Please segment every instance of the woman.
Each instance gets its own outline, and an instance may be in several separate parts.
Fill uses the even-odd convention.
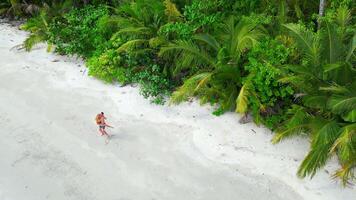
[[[109,125],[105,122],[106,118],[107,117],[105,117],[103,112],[102,112],[98,114],[97,113],[96,120],[95,118],[97,124],[99,127],[99,131],[103,137],[103,135],[106,135],[109,139],[110,135],[105,131],[105,127],[109,127],[113,128],[113,127]]]

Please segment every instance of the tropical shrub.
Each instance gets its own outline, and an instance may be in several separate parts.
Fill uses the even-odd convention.
[[[107,34],[107,27],[100,29],[101,20],[106,19],[109,13],[107,8],[103,6],[96,7],[92,6],[87,6],[78,10],[77,8],[71,10],[70,12],[61,17],[56,17],[53,22],[49,26],[49,41],[56,45],[56,52],[63,54],[67,54],[72,55],[76,54],[80,56],[86,57],[90,57],[96,49],[107,41],[112,36],[109,34]],[[112,29],[108,31],[113,32]]]
[[[87,65],[89,70],[89,75],[94,76],[105,81],[106,82],[111,83],[117,81],[121,83],[125,83],[125,79],[121,77],[123,72],[124,74],[124,70],[119,66],[123,63],[122,58],[117,52],[117,51],[110,49],[111,50],[104,51],[106,52],[97,57],[96,56],[91,58],[87,61]]]
[[[265,39],[253,48],[252,48],[247,57],[248,61],[245,65],[245,69],[249,74],[243,81],[244,85],[239,95],[239,99],[247,99],[247,102],[238,101],[237,111],[243,113],[251,110],[254,118],[257,123],[263,122],[268,128],[273,128],[283,120],[285,108],[289,106],[293,98],[293,91],[292,87],[285,84],[280,83],[277,81],[282,72],[279,67],[287,62],[289,58],[289,52],[290,50],[276,40],[269,39]],[[243,107],[244,104],[247,107]],[[241,96],[246,96],[245,98]]]
[[[183,14],[178,15],[182,20],[176,20],[170,21],[166,24],[160,29],[160,35],[164,36],[171,40],[178,40],[182,39],[186,40],[191,38],[195,33],[200,32],[209,32],[209,30],[214,30],[217,26],[217,25],[223,21],[223,14],[225,13],[219,11],[225,5],[226,7],[226,3],[230,5],[231,4],[223,0],[213,0],[207,1],[193,0],[191,4],[184,5],[183,11],[184,10]]]
[[[174,85],[171,82],[162,72],[161,67],[155,64],[145,66],[142,70],[137,72],[132,76],[133,82],[140,83],[140,92],[145,98],[149,98],[152,103],[159,104],[163,104],[165,101],[165,97],[169,95]]]
[[[44,3],[42,7],[38,6],[36,7],[36,11],[33,15],[33,17],[27,20],[20,28],[23,30],[29,31],[30,33],[29,37],[25,40],[22,46],[28,51],[29,51],[37,44],[41,42],[47,41],[48,45],[48,51],[51,50],[52,44],[49,40],[51,32],[50,33],[49,25],[55,17],[61,16],[67,12],[68,12],[72,5],[71,1],[67,1],[61,2],[53,2],[50,4],[45,4]]]
[[[224,112],[235,108],[235,104],[238,93],[241,86],[241,69],[239,66],[241,56],[245,54],[246,50],[254,46],[263,34],[261,28],[257,25],[246,20],[242,20],[237,23],[231,17],[227,22],[221,25],[223,32],[217,37],[207,34],[198,34],[193,37],[193,40],[180,40],[161,48],[160,56],[167,57],[171,57],[175,54],[176,60],[173,72],[176,74],[186,70],[191,70],[195,74],[191,77],[185,80],[183,85],[179,89],[173,93],[172,100],[173,103],[178,103],[187,99],[192,96],[197,96],[201,99],[201,103],[211,102],[212,103],[218,103],[219,107],[216,114],[220,114]]]
[[[88,59],[86,63],[88,67],[89,71],[88,73],[90,76],[94,76],[108,83],[118,82],[125,85],[129,81],[126,76],[127,67],[125,54],[120,54],[117,50],[118,47],[122,45],[125,41],[125,39],[121,37],[117,34],[114,34],[111,39],[104,44],[102,44],[102,48],[97,49],[93,54],[93,56]]]
[[[311,138],[311,147],[309,152],[303,161],[298,171],[299,177],[304,177],[309,175],[313,177],[319,168],[323,166],[332,155],[338,156],[341,167],[334,175],[340,178],[345,185],[348,180],[354,179],[354,172],[356,165],[356,78],[356,70],[354,66],[355,60],[356,35],[354,31],[351,35],[344,32],[345,29],[341,28],[340,21],[332,22],[324,21],[321,29],[315,33],[299,25],[293,24],[288,24],[284,25],[290,35],[294,40],[301,55],[301,62],[297,65],[288,65],[284,67],[293,73],[287,73],[280,81],[294,85],[295,90],[299,93],[301,103],[294,105],[289,111],[289,118],[284,125],[277,132],[273,140],[274,143],[278,142],[284,138],[298,134],[308,134]],[[345,18],[342,24],[346,24],[349,19]]]
[[[29,37],[23,42],[23,47],[24,47],[26,51],[30,51],[35,45],[41,42],[47,41],[49,39],[48,34],[49,36],[48,22],[49,18],[46,14],[46,12],[42,11],[39,15],[30,19],[24,24],[20,27],[23,30],[29,31],[30,33]],[[51,45],[50,44],[48,50],[50,50]]]

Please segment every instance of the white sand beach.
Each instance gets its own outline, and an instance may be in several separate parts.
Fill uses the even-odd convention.
[[[0,196],[0,200],[242,200],[356,200],[356,186],[344,188],[335,180],[331,179],[332,172],[337,166],[336,159],[331,161],[312,179],[299,179],[296,175],[297,168],[310,147],[307,139],[294,138],[275,145],[271,145],[272,132],[265,128],[259,127],[252,123],[238,124],[239,116],[233,112],[217,117],[211,114],[212,110],[207,106],[201,106],[197,103],[186,103],[176,106],[160,106],[151,104],[139,94],[138,88],[129,86],[124,87],[106,84],[87,75],[87,71],[82,61],[75,59],[46,52],[45,46],[39,46],[29,53],[12,47],[22,43],[28,34],[6,23],[0,23]],[[114,137],[105,145],[105,139],[99,135],[94,119],[100,111],[106,112],[109,123],[116,128],[108,130]]]

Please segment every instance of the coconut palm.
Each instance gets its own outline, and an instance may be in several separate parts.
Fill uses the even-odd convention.
[[[289,70],[293,74],[284,77],[280,81],[294,85],[296,89],[300,94],[303,105],[293,105],[289,112],[290,116],[289,120],[278,130],[273,140],[274,144],[285,138],[298,134],[308,134],[311,138],[311,146],[310,150],[300,166],[298,172],[299,177],[304,177],[309,175],[313,177],[319,168],[323,167],[331,156],[335,154],[338,156],[341,167],[335,174],[345,184],[354,178],[354,170],[356,165],[356,70],[354,66],[355,62],[356,35],[351,36],[347,34],[339,23],[346,24],[349,19],[343,17],[343,21],[330,22],[324,21],[320,30],[316,33],[295,24],[288,24],[284,25],[291,37],[295,40],[298,49],[301,53],[301,57],[304,61],[302,65],[286,66],[284,70]],[[345,14],[345,9],[341,8],[338,15]]]
[[[256,44],[263,34],[262,28],[257,25],[246,20],[242,20],[237,23],[231,17],[226,23],[221,25],[221,32],[215,36],[208,34],[197,34],[190,40],[185,40],[177,41],[161,48],[159,55],[163,57],[175,57],[175,64],[172,71],[176,75],[183,71],[191,70],[197,72],[191,78],[187,79],[181,87],[172,94],[172,103],[178,103],[188,99],[189,97],[196,96],[200,97],[202,103],[209,102],[218,102],[220,105],[220,111],[226,111],[234,108],[236,99],[241,85],[241,69],[239,65],[240,59],[245,52]]]

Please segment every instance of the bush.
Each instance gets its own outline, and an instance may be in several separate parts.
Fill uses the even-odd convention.
[[[255,95],[250,96],[250,100],[249,103],[253,114],[257,121],[261,120],[267,127],[272,128],[282,121],[286,109],[291,103],[294,92],[291,86],[279,83],[278,80],[281,74],[280,66],[288,61],[290,50],[275,40],[267,39],[262,41],[249,52],[248,57],[248,62],[244,69],[251,74],[244,80],[251,82],[251,89]]]
[[[107,41],[111,36],[112,30],[108,30],[107,27],[103,26],[103,20],[107,19],[109,13],[107,8],[102,6],[97,7],[91,6],[87,6],[81,9],[74,9],[69,12],[62,17],[56,17],[49,27],[50,35],[50,42],[56,45],[56,52],[63,54],[67,54],[71,55],[76,54],[83,57],[87,58],[91,56],[96,49]]]
[[[136,73],[131,77],[133,77],[133,81],[139,83],[140,85],[140,93],[146,98],[150,98],[151,102],[157,104],[163,104],[165,101],[165,96],[169,95],[172,88],[173,87],[171,81],[163,74],[161,69],[158,65],[154,64],[147,66],[143,70]]]
[[[164,97],[169,94],[172,87],[172,83],[163,72],[162,68],[157,64],[152,64],[152,61],[155,61],[154,56],[148,53],[140,54],[139,55],[128,52],[119,52],[117,49],[131,38],[126,38],[120,34],[114,34],[110,40],[106,42],[104,47],[96,51],[93,56],[86,62],[89,69],[89,75],[94,76],[108,83],[117,82],[122,84],[137,83],[140,85],[140,93],[146,98],[150,98],[152,103],[160,104],[164,104]]]
[[[100,79],[110,83],[117,81],[121,83],[125,83],[125,78],[122,78],[124,70],[123,70],[119,68],[122,63],[122,57],[118,55],[118,53],[114,50],[107,50],[106,52],[97,57],[95,56],[91,58],[87,61],[87,65],[89,69],[89,75],[94,76]]]

